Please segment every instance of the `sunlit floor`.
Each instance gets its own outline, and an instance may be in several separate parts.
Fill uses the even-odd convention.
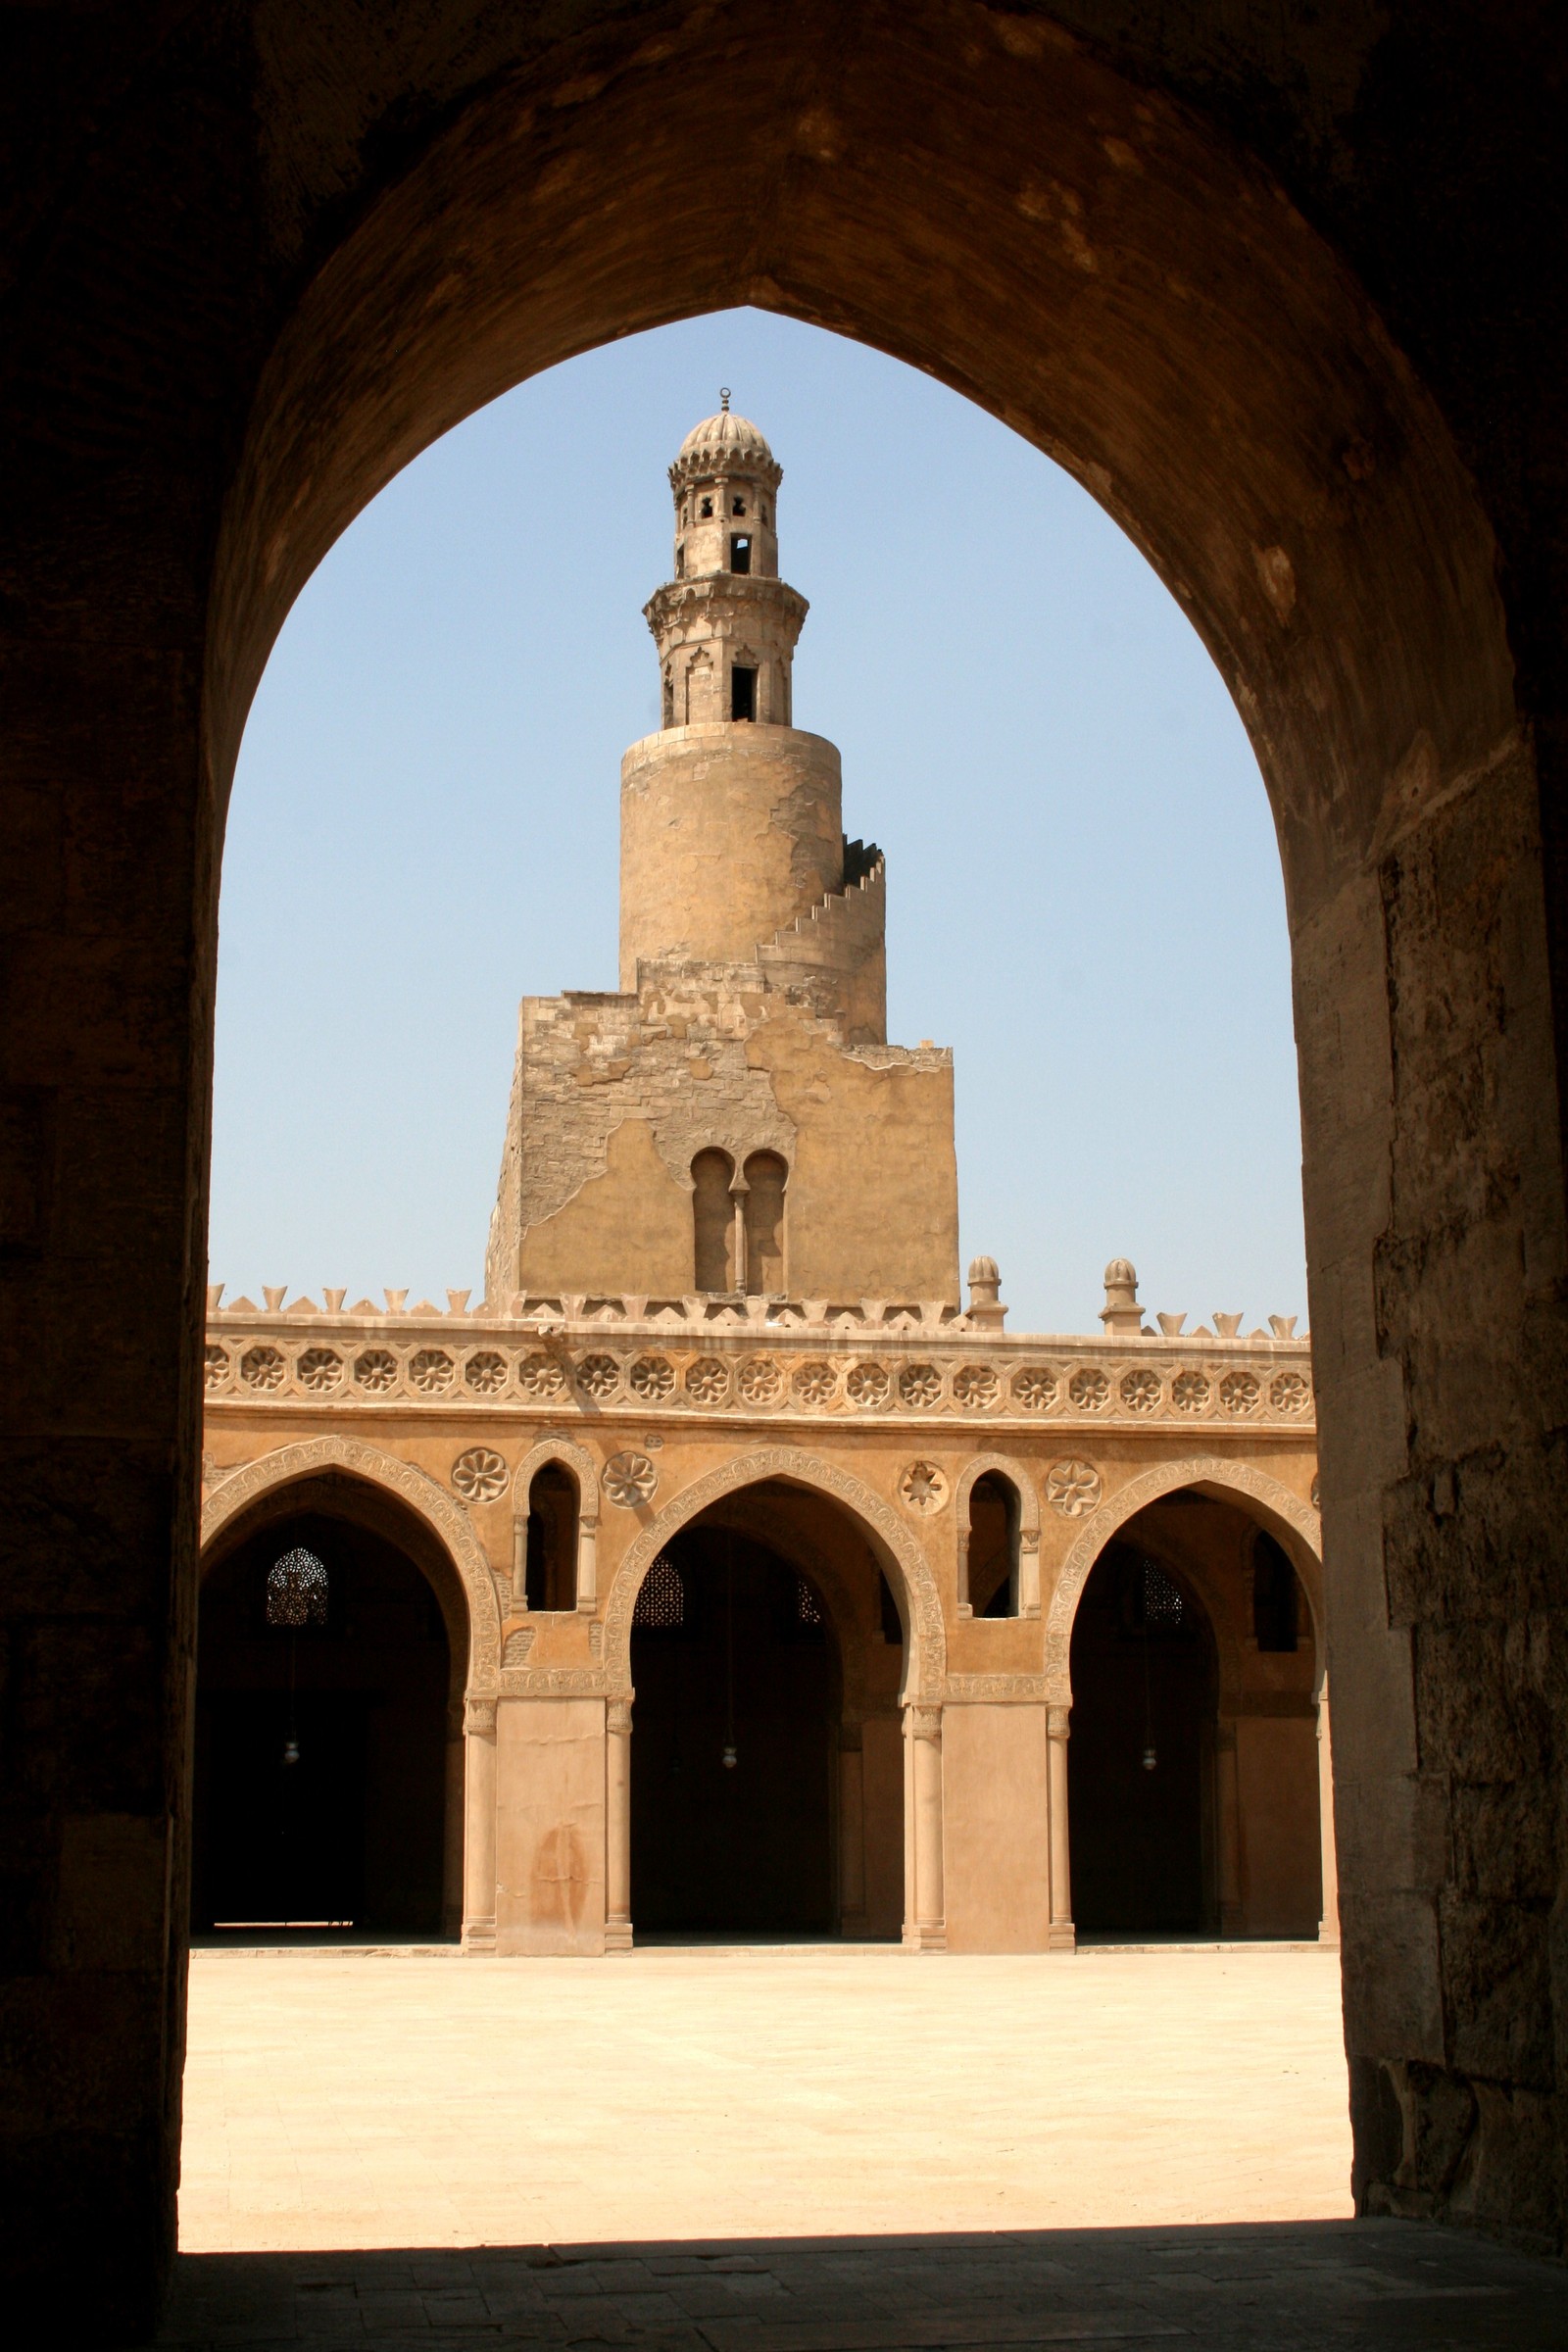
[[[198,1950],[192,1960],[180,2237],[186,2251],[495,2245],[1304,2220],[1348,2216],[1349,2150],[1337,1954],[1302,1948],[1094,1952],[1049,1957],[910,1956],[891,1947],[794,1947],[742,1952],[663,1948],[607,1962]]]

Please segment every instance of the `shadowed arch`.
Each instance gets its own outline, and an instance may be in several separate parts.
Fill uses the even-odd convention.
[[[357,1440],[323,1436],[279,1448],[226,1477],[204,1501],[200,1537],[204,1552],[224,1528],[257,1500],[323,1470],[342,1470],[390,1494],[422,1520],[450,1556],[461,1581],[469,1611],[466,1696],[489,1694],[497,1689],[500,1649],[500,1615],[489,1560],[461,1504],[421,1471]]]
[[[637,1592],[653,1560],[679,1530],[720,1498],[765,1480],[784,1480],[815,1491],[858,1517],[881,1563],[892,1566],[905,1595],[906,1632],[904,1698],[940,1699],[946,1669],[946,1646],[940,1597],[932,1570],[917,1541],[887,1502],[854,1476],[802,1450],[780,1446],[745,1455],[699,1478],[670,1500],[634,1540],[614,1576],[606,1606],[604,1648],[607,1688],[620,1697],[630,1693],[630,1628]]]
[[[1134,1477],[1104,1500],[1084,1523],[1058,1574],[1046,1623],[1046,1680],[1049,1704],[1071,1706],[1069,1656],[1073,1621],[1085,1586],[1098,1558],[1116,1532],[1144,1507],[1178,1490],[1192,1488],[1243,1499],[1254,1514],[1290,1539],[1288,1548],[1305,1587],[1317,1629],[1318,1673],[1325,1671],[1322,1638],[1321,1538],[1318,1514],[1279,1481],[1250,1465],[1210,1456],[1163,1463]]]

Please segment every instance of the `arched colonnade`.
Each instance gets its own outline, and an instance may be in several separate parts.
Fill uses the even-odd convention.
[[[900,1707],[904,1731],[906,1834],[905,1943],[913,1950],[943,1949],[946,1939],[943,1724],[946,1703],[970,1697],[963,1676],[948,1689],[948,1643],[938,1568],[913,1527],[859,1478],[798,1447],[768,1447],[746,1452],[695,1479],[641,1524],[618,1562],[604,1599],[600,1670],[592,1679],[604,1708],[605,1949],[632,1946],[631,1753],[634,1702],[630,1640],[638,1592],[650,1568],[674,1539],[716,1506],[775,1480],[803,1488],[845,1512],[864,1537],[895,1593],[905,1637]],[[325,1474],[389,1497],[422,1523],[449,1562],[466,1613],[453,1656],[462,1659],[463,1762],[461,1800],[464,1946],[477,1953],[496,1948],[497,1706],[510,1696],[550,1695],[550,1684],[506,1664],[505,1624],[521,1559],[514,1553],[513,1585],[490,1559],[464,1505],[421,1470],[357,1439],[319,1437],[282,1447],[224,1478],[207,1499],[202,1520],[204,1563],[221,1554],[238,1530],[277,1516]],[[1053,1583],[1045,1612],[1043,1699],[1049,1733],[1046,1818],[1051,1948],[1074,1944],[1067,1767],[1072,1699],[1069,1657],[1074,1616],[1093,1568],[1121,1529],[1158,1498],[1189,1490],[1236,1501],[1286,1544],[1313,1617],[1325,1940],[1338,1938],[1328,1708],[1317,1513],[1281,1483],[1248,1464],[1208,1456],[1165,1462],[1125,1479],[1081,1524]],[[570,1441],[547,1438],[528,1450],[511,1476],[514,1526],[521,1528],[535,1473],[557,1462],[576,1480],[579,1497],[578,1608],[597,1612],[598,1467],[593,1455]],[[1034,1565],[1021,1581],[1022,1615],[1039,1613],[1040,1504],[1035,1481],[1021,1461],[990,1452],[973,1457],[956,1483],[952,1537],[961,1585],[964,1499],[978,1477],[997,1472],[1015,1483],[1022,1553]]]

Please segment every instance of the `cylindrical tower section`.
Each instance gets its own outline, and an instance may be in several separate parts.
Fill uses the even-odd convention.
[[[639,960],[755,961],[761,947],[844,886],[840,755],[832,742],[785,725],[711,724],[669,727],[631,745],[621,761],[620,987],[634,992]]]

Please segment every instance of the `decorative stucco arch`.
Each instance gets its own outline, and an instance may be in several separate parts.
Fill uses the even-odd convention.
[[[822,1494],[858,1517],[900,1579],[913,1638],[906,1642],[905,1700],[939,1700],[946,1674],[946,1642],[940,1595],[931,1566],[914,1535],[883,1498],[849,1473],[798,1448],[778,1447],[750,1452],[704,1475],[675,1495],[635,1538],[616,1572],[606,1605],[604,1646],[607,1687],[612,1695],[625,1698],[631,1692],[630,1650],[631,1620],[639,1588],[658,1553],[683,1527],[723,1496],[767,1480],[785,1480]]]
[[[1048,1700],[1054,1706],[1071,1706],[1069,1660],[1072,1629],[1078,1603],[1095,1562],[1116,1532],[1142,1508],[1182,1488],[1200,1487],[1237,1494],[1281,1525],[1299,1542],[1313,1574],[1302,1577],[1319,1630],[1322,1622],[1320,1520],[1317,1513],[1282,1483],[1250,1465],[1215,1457],[1193,1457],[1164,1463],[1137,1475],[1110,1494],[1083,1524],[1058,1576],[1047,1619],[1045,1663]],[[1321,1674],[1323,1645],[1320,1638],[1318,1647]]]
[[[1040,1503],[1035,1482],[1022,1463],[1000,1452],[986,1452],[971,1458],[959,1476],[956,1487],[954,1520],[957,1559],[956,1586],[960,1614],[968,1613],[967,1552],[969,1536],[969,1503],[974,1484],[991,1471],[1006,1479],[1017,1494],[1019,1513],[1018,1611],[1021,1618],[1038,1618],[1040,1605],[1039,1578]]]
[[[563,1435],[551,1435],[540,1441],[517,1464],[513,1483],[514,1510],[519,1531],[517,1542],[521,1544],[520,1528],[526,1517],[532,1481],[538,1470],[556,1461],[573,1473],[578,1489],[576,1593],[578,1609],[590,1609],[597,1604],[597,1545],[601,1503],[599,1466],[590,1452]],[[525,1609],[523,1558],[519,1548],[514,1559],[514,1608]]]
[[[278,1448],[226,1477],[204,1501],[200,1540],[204,1551],[226,1525],[258,1499],[321,1471],[341,1470],[386,1492],[416,1513],[444,1547],[457,1570],[467,1601],[469,1642],[466,1695],[471,1698],[496,1691],[500,1652],[500,1616],[490,1562],[462,1505],[422,1471],[356,1439],[322,1436]]]

